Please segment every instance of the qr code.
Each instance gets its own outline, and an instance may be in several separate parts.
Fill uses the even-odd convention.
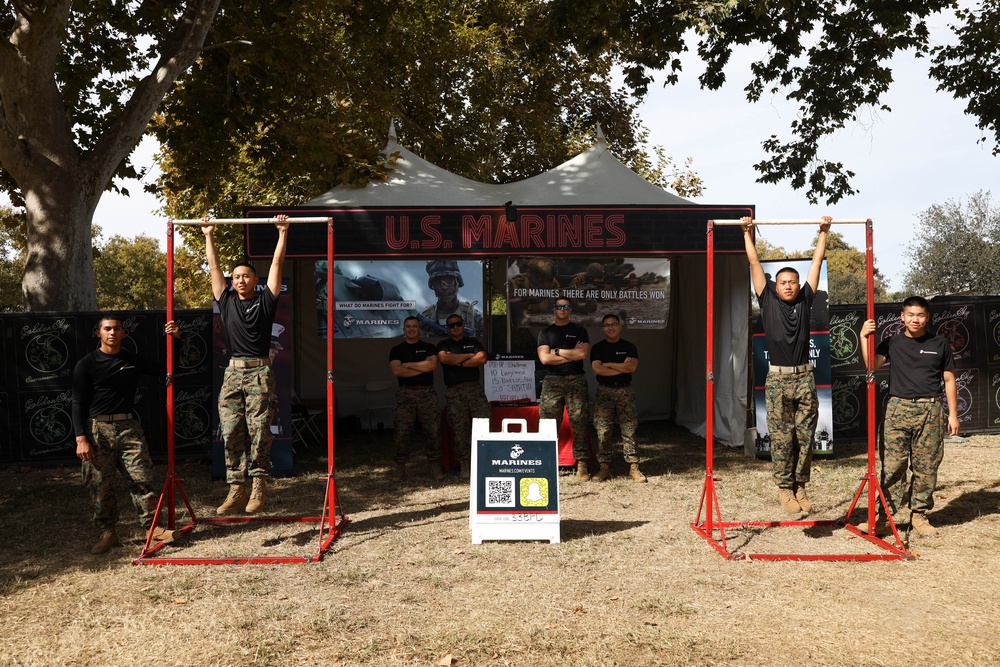
[[[485,506],[490,507],[515,507],[515,482],[514,478],[492,478],[488,477],[484,479],[486,493]]]

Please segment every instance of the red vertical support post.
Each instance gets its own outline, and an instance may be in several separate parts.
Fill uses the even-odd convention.
[[[867,340],[869,362],[866,377],[867,382],[868,452],[868,479],[872,481],[868,485],[868,525],[874,528],[876,520],[876,508],[878,500],[878,489],[875,483],[876,397],[874,374],[874,361],[875,339],[874,333]],[[872,219],[867,219],[866,224],[866,319],[874,319],[874,278],[873,229]]]
[[[713,529],[713,517],[716,500],[714,484],[714,312],[714,221],[708,220],[707,232],[706,270],[707,274],[706,287],[706,440],[706,496],[705,500],[706,518],[706,531],[711,537]]]
[[[329,519],[331,526],[335,526],[336,491],[334,481],[334,446],[335,400],[334,347],[334,300],[335,296],[334,285],[334,232],[333,217],[327,220],[328,228],[327,261],[327,351],[327,419],[328,451],[328,469],[329,481],[327,487],[328,498],[327,503],[330,513]]]
[[[175,370],[174,365],[174,349],[175,341],[173,335],[166,335],[166,355],[167,377],[166,391],[167,459],[167,476],[166,493],[168,528],[172,530],[176,525],[174,485],[175,471],[174,386],[173,379]],[[166,255],[167,265],[166,306],[166,322],[174,320],[174,222],[170,219],[167,224],[167,250]]]

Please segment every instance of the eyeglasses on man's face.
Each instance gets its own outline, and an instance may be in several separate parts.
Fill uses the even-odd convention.
[[[620,323],[618,322],[609,322],[602,325],[602,328],[607,329],[618,327],[620,327]]]
[[[453,321],[455,322],[450,322],[446,325],[448,329],[457,328],[461,328],[463,325],[463,321]]]
[[[571,306],[566,304],[558,304],[554,306],[555,311],[556,310],[571,310]]]

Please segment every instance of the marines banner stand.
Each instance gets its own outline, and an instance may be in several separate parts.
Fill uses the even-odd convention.
[[[538,432],[529,433],[525,419],[503,419],[500,432],[490,432],[490,419],[477,418],[473,420],[470,484],[470,525],[472,544],[480,544],[485,540],[546,540],[550,543],[560,543],[559,479],[558,470],[558,426],[554,419],[540,419]]]

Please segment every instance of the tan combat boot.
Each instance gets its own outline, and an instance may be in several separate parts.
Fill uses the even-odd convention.
[[[631,463],[630,466],[629,476],[634,480],[638,482],[647,482],[647,477],[641,472],[639,468],[638,463]]]
[[[115,526],[110,527],[102,530],[100,538],[91,548],[91,554],[103,554],[108,552],[113,546],[117,546],[121,544],[116,532]]]
[[[804,484],[796,485],[795,494],[795,499],[798,503],[802,511],[808,514],[812,512],[814,505],[807,495],[805,486]]]
[[[911,527],[924,537],[937,535],[938,531],[929,521],[926,516],[922,513],[913,512],[911,515]]]
[[[795,497],[791,489],[779,488],[779,500],[782,506],[787,513],[800,517],[802,513],[802,509]]]
[[[390,472],[390,480],[397,482],[403,482],[405,479],[406,469],[405,462],[396,462]]]
[[[875,528],[875,536],[879,537],[883,537],[892,535],[892,530],[886,518],[879,517],[876,521]],[[869,530],[869,524],[866,522],[862,522],[856,526],[863,533],[868,534]]]
[[[438,482],[444,479],[445,475],[441,464],[437,461],[430,461],[430,476],[434,482]]]
[[[609,480],[612,476],[611,468],[609,463],[601,463],[599,472],[597,474],[594,478],[596,481],[603,482]]]
[[[247,513],[258,513],[263,509],[266,498],[267,486],[268,482],[267,478],[259,477],[254,477],[252,481],[252,487],[249,500],[245,508]]]
[[[169,543],[173,542],[176,536],[180,531],[171,530],[158,527],[154,527],[152,530],[152,543],[157,543],[161,542],[165,543]]]
[[[580,459],[577,464],[577,478],[582,481],[587,481],[591,479],[591,476],[588,471],[586,462]]]
[[[223,515],[232,514],[241,511],[249,499],[243,484],[239,483],[231,483],[228,495],[222,505],[217,508],[217,515]]]
[[[462,460],[460,463],[460,476],[464,479],[469,479],[471,473],[470,466],[470,461]]]

